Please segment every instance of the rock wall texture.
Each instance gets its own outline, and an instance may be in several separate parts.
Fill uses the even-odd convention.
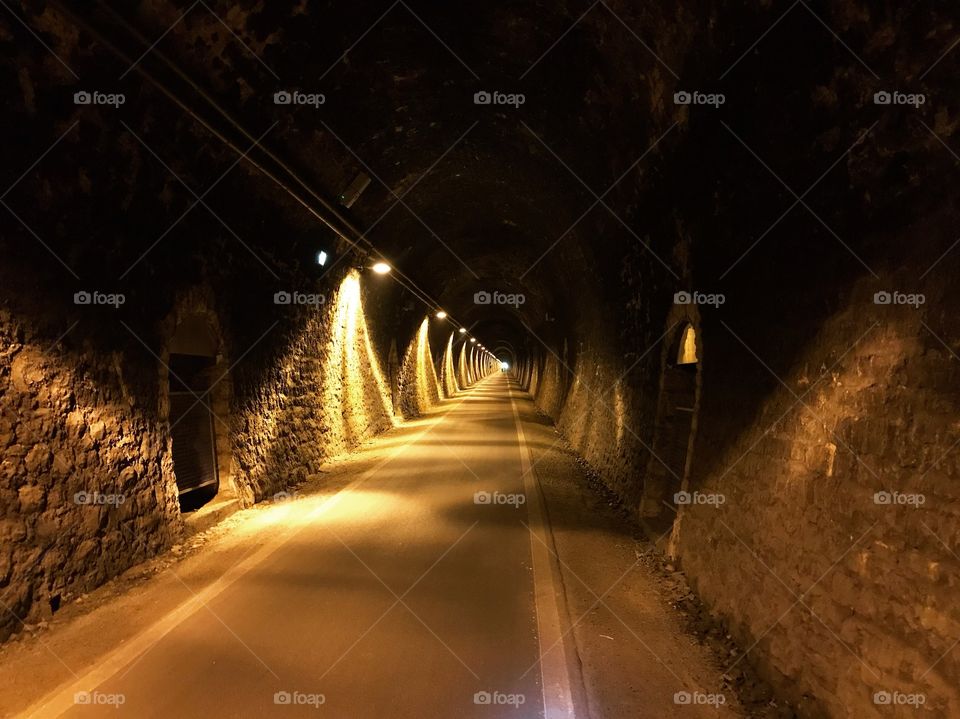
[[[405,416],[417,417],[439,403],[441,392],[433,360],[429,342],[429,318],[424,318],[413,340],[408,348],[401,366],[399,383],[400,397],[400,406]]]
[[[476,376],[472,357],[473,353],[472,346],[468,343],[463,343],[459,349],[457,363],[457,382],[460,387],[471,387],[476,381]]]
[[[360,277],[355,272],[345,276],[338,289],[315,310],[308,310],[299,334],[280,351],[251,366],[253,376],[240,379],[243,400],[235,407],[237,474],[235,481],[240,494],[252,503],[308,478],[328,457],[350,451],[362,442],[394,425],[390,390],[379,359],[372,346],[364,310]]]
[[[95,587],[119,571],[164,549],[178,535],[180,518],[175,485],[171,485],[172,467],[161,422],[141,398],[157,393],[157,378],[131,372],[119,353],[105,355],[90,344],[67,349],[51,346],[48,336],[38,335],[30,325],[4,309],[0,314],[0,580],[0,601],[8,610],[0,621],[0,640],[21,626],[17,618],[34,621],[50,613],[76,593]]]
[[[960,566],[957,395],[960,325],[955,318],[957,257],[937,257],[952,244],[948,231],[956,211],[946,203],[938,216],[919,226],[885,230],[900,235],[887,246],[912,249],[918,256],[909,259],[898,249],[866,259],[878,276],[865,273],[846,285],[807,283],[801,275],[777,291],[771,285],[727,284],[727,305],[690,315],[688,307],[662,299],[663,315],[648,354],[639,349],[628,359],[583,343],[567,366],[564,351],[547,352],[531,363],[529,388],[535,399],[608,486],[642,519],[644,496],[655,482],[659,433],[671,431],[658,417],[658,399],[680,328],[688,321],[696,326],[701,353],[692,455],[664,496],[673,507],[649,526],[689,577],[698,595],[748,652],[732,657],[727,671],[736,682],[743,663],[750,662],[803,717],[907,717],[919,701],[931,717],[960,715],[960,659],[951,651],[960,633],[960,617],[954,605]],[[648,364],[656,383],[626,382],[634,362]],[[919,305],[883,303],[896,293],[921,296]],[[687,492],[693,503],[677,505],[673,492]]]
[[[843,305],[823,323],[800,358],[776,372],[782,380],[757,408],[752,423],[730,442],[716,429],[737,399],[725,376],[756,359],[724,329],[706,351],[714,355],[704,374],[704,398],[689,490],[723,498],[723,504],[692,504],[681,509],[675,547],[698,593],[724,618],[741,643],[766,658],[768,675],[783,677],[779,686],[812,716],[889,717],[890,706],[875,696],[922,697],[923,709],[934,717],[960,714],[956,680],[959,659],[950,652],[960,629],[955,604],[960,536],[957,520],[956,391],[958,372],[954,350],[937,337],[957,337],[955,321],[940,312],[873,304],[878,283],[871,278],[855,284]],[[768,361],[776,362],[777,332],[740,336]],[[927,283],[926,301],[936,306],[955,290]]]
[[[455,333],[451,333],[445,345],[441,361],[440,381],[442,389],[443,396],[447,398],[454,396],[457,392],[459,388],[457,384],[456,372],[454,362],[454,347]]]
[[[34,318],[4,309],[0,313],[0,467],[0,600],[11,610],[0,622],[0,637],[5,639],[25,622],[39,621],[76,596],[169,547],[183,532],[170,438],[168,352],[149,351],[136,340],[112,353],[86,342],[39,335]],[[276,317],[274,343],[250,361],[239,361],[250,345],[238,315],[228,311],[215,323],[231,388],[226,407],[216,408],[215,435],[231,462],[232,472],[221,472],[221,484],[245,505],[270,497],[317,472],[322,462],[436,405],[439,397],[425,332],[417,333],[407,355],[421,362],[403,369],[396,392],[416,399],[395,416],[380,354],[374,348],[364,307],[365,285],[355,270],[344,274],[335,290],[312,306],[270,305]],[[185,313],[208,313],[212,293],[192,288],[185,290],[175,310],[154,330],[159,336],[170,336]]]

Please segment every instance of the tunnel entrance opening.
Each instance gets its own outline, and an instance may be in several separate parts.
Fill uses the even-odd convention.
[[[168,367],[169,418],[174,471],[181,513],[194,512],[217,497],[223,499],[236,498],[231,486],[223,475],[229,475],[230,459],[227,433],[216,429],[218,421],[225,428],[229,402],[229,387],[222,357],[218,352],[219,342],[206,317],[199,313],[185,316],[179,324],[170,344]]]
[[[640,509],[640,514],[646,523],[658,536],[670,528],[683,501],[682,493],[689,471],[689,457],[695,429],[698,393],[698,376],[702,352],[698,335],[692,322],[684,322],[668,347],[662,374],[652,455],[648,463]]]

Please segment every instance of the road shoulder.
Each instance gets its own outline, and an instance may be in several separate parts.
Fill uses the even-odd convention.
[[[590,718],[621,717],[660,719],[667,717],[746,717],[735,695],[726,687],[717,658],[686,629],[680,615],[669,606],[663,580],[655,569],[654,548],[631,523],[591,487],[575,453],[544,416],[537,414],[527,395],[525,401],[517,399],[535,472],[542,491],[560,564],[567,611],[586,694],[587,714]]]

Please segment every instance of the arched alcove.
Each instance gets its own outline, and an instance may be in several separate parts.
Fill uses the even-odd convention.
[[[232,468],[229,429],[229,408],[232,389],[220,338],[215,323],[207,312],[194,311],[181,314],[169,342],[166,362],[168,414],[174,470],[181,512],[193,512],[215,498],[230,499],[237,497],[231,480]]]
[[[678,509],[677,494],[685,490],[689,473],[689,460],[696,429],[696,415],[699,404],[699,374],[703,351],[695,317],[672,318],[662,368],[653,445],[645,476],[639,516],[659,535],[671,526]]]

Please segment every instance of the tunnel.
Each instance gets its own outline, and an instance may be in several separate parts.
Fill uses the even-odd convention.
[[[5,0],[1,6],[4,157],[0,193],[0,716],[261,717],[804,718],[960,717],[960,413],[960,208],[954,190],[960,180],[960,9],[953,3],[880,0],[491,2],[260,0]]]

